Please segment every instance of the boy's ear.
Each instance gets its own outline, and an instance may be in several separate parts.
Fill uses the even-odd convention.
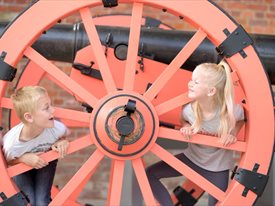
[[[25,112],[27,113],[24,113],[24,118],[27,122],[32,123],[33,122],[33,118],[31,114],[29,112]]]
[[[215,87],[211,87],[210,89],[209,87],[208,96],[214,96],[215,95],[217,90],[216,89]]]

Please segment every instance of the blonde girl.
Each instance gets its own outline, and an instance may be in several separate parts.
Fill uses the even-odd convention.
[[[236,142],[237,140],[236,136],[243,123],[244,115],[243,108],[239,105],[234,104],[233,86],[231,79],[231,71],[229,65],[223,61],[218,64],[210,63],[204,63],[197,66],[192,74],[192,78],[188,84],[188,96],[192,101],[184,106],[182,112],[182,119],[183,125],[180,131],[184,138],[190,139],[193,134],[200,133],[207,135],[216,136],[218,141],[225,147]],[[228,183],[229,171],[233,166],[234,162],[233,157],[233,151],[225,149],[202,145],[189,143],[187,148],[181,153],[175,156],[180,160],[201,175],[207,179],[223,191],[227,189]],[[164,162],[161,161],[147,168],[147,175],[156,199],[163,205],[168,206],[173,205],[172,201],[168,192],[159,180],[162,178],[181,176],[179,172],[172,168]],[[208,205],[212,206],[216,204],[217,200],[209,194]]]

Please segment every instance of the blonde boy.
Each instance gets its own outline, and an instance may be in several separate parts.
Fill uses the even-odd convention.
[[[23,191],[28,197],[32,206],[41,206],[48,205],[51,200],[51,189],[55,173],[57,161],[48,162],[39,157],[40,154],[51,149],[58,152],[61,158],[62,158],[67,154],[68,142],[64,137],[68,133],[65,125],[58,121],[54,120],[54,109],[51,105],[51,101],[46,90],[42,87],[38,86],[27,86],[17,90],[11,97],[16,113],[21,122],[10,130],[3,138],[3,150],[7,161],[9,165],[20,163],[24,163],[34,168],[31,170],[17,176],[13,178],[19,189]]]

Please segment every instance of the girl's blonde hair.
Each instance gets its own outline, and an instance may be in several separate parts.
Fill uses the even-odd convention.
[[[206,81],[209,87],[216,87],[216,93],[214,96],[214,103],[217,107],[220,114],[220,125],[218,129],[218,136],[225,140],[225,139],[235,126],[236,121],[234,115],[233,107],[234,103],[234,99],[233,86],[231,78],[231,70],[229,66],[225,61],[221,61],[219,64],[211,63],[204,63],[197,66],[196,69],[202,72],[205,76]],[[197,102],[194,102],[194,107],[195,121],[192,126],[195,132],[198,132],[201,126],[202,119],[202,115],[201,110]]]
[[[25,113],[28,112],[32,114],[34,114],[37,109],[38,105],[37,103],[40,97],[47,94],[47,93],[46,89],[40,86],[25,86],[15,91],[11,96],[14,108],[19,119],[24,123],[26,123],[24,116]]]

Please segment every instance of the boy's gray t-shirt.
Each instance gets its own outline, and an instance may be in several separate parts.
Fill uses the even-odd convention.
[[[232,168],[234,163],[233,155],[233,151],[214,147],[196,144],[188,143],[188,147],[184,150],[184,154],[194,163],[204,169],[211,171],[215,171],[215,172],[227,170]],[[218,113],[211,119],[203,122],[202,123],[200,132],[215,135],[217,134],[217,128],[219,128],[220,119]],[[192,125],[195,120],[195,118],[191,103],[189,103],[183,109],[182,113],[184,120],[188,122]],[[244,119],[244,113],[243,109],[241,105],[234,105],[234,114],[237,122]]]
[[[61,137],[65,135],[67,127],[62,123],[58,121],[54,120],[54,127],[52,128],[45,128],[41,134],[35,138],[31,140],[27,141],[20,141],[19,138],[21,132],[23,127],[23,123],[20,123],[7,132],[3,139],[3,151],[5,155],[7,161],[9,161],[19,157],[26,153],[30,153],[43,152],[50,150],[51,146]]]

